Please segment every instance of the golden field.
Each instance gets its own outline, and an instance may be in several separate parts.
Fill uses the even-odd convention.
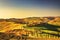
[[[4,19],[0,19],[0,40],[60,40],[60,17],[31,17],[27,18],[17,19],[16,18]],[[4,38],[4,36],[5,36],[5,37]]]

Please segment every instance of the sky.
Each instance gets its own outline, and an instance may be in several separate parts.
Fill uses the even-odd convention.
[[[0,18],[19,18],[32,17],[39,17],[52,16],[60,16],[60,1],[58,0],[0,0]]]

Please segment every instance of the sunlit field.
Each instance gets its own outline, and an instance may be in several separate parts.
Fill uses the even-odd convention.
[[[31,17],[27,18],[17,19],[16,18],[6,19],[0,19],[0,40],[60,40],[60,17]]]

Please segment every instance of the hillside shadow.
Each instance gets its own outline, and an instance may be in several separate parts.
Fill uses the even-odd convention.
[[[52,25],[47,23],[44,23],[36,25],[38,27],[43,27],[47,29],[48,30],[60,32],[58,29],[59,27],[60,29],[60,26]]]

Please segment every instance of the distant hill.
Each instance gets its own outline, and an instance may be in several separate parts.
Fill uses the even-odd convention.
[[[31,25],[35,25],[43,23],[48,23],[49,24],[56,25],[60,26],[60,17],[29,17],[20,19],[15,18],[5,19],[0,19],[0,22],[6,21],[9,22],[13,22],[18,23]]]

